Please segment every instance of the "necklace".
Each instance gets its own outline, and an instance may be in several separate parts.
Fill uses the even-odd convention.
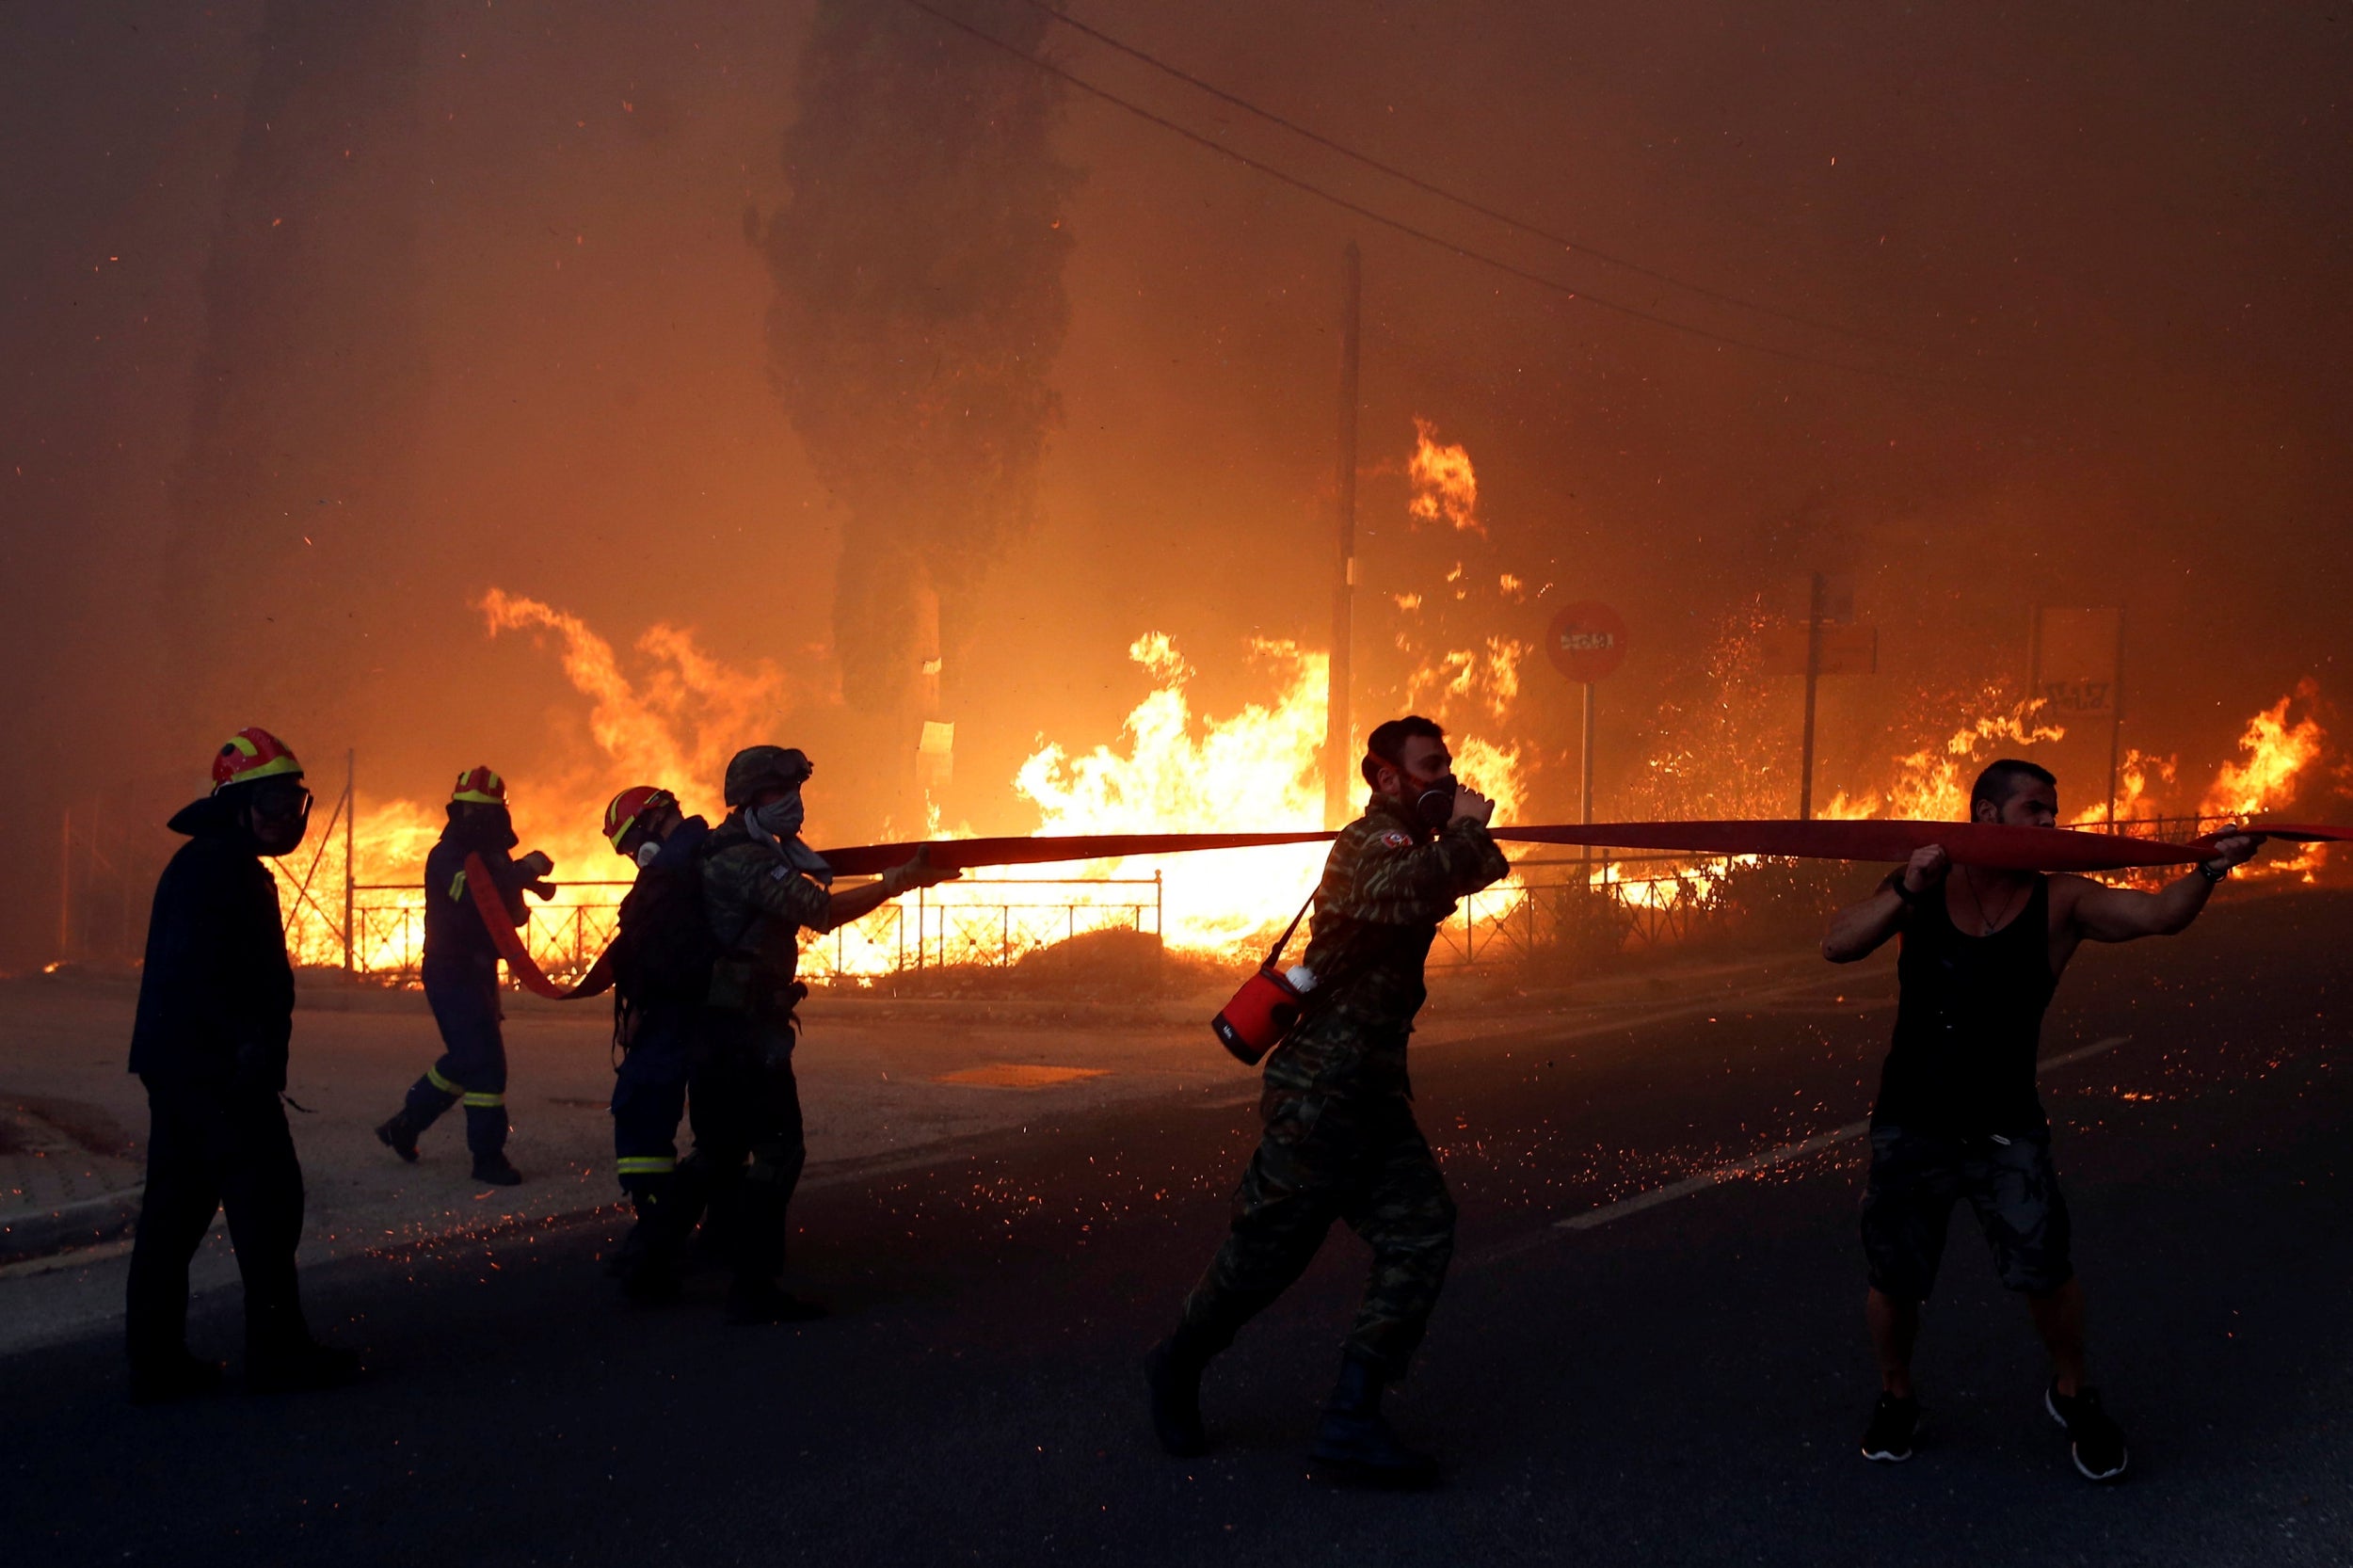
[[[2000,924],[1987,913],[1968,868],[1963,867],[1961,872],[1962,885],[1969,893],[1982,927],[1981,936],[1989,936],[1995,934]],[[2011,912],[2006,900],[2001,906],[2006,920]],[[2031,883],[2026,889],[2026,896],[2031,897]]]

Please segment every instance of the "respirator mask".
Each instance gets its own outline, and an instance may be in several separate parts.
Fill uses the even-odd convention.
[[[633,856],[634,862],[641,869],[648,868],[661,852],[662,841],[649,839],[645,842],[640,844]]]
[[[1443,829],[1453,817],[1458,782],[1450,773],[1425,785],[1414,798],[1413,807],[1417,817],[1433,831]]]

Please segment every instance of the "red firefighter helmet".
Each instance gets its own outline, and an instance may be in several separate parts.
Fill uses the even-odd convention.
[[[625,853],[621,847],[623,839],[640,819],[664,806],[674,806],[677,798],[669,792],[657,786],[636,785],[623,790],[615,796],[606,808],[603,823],[604,835],[616,853]]]
[[[230,785],[249,783],[275,776],[299,776],[304,771],[294,754],[277,737],[258,727],[249,727],[237,732],[218,749],[212,765],[214,793]]]
[[[505,788],[503,777],[486,765],[478,765],[458,776],[451,799],[453,803],[467,803],[498,806],[506,805]]]

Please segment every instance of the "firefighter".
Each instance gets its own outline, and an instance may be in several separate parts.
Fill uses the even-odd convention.
[[[1373,790],[1363,816],[1338,834],[1315,897],[1316,918],[1305,965],[1317,978],[1295,1026],[1265,1062],[1261,1141],[1235,1195],[1229,1235],[1184,1304],[1176,1330],[1149,1353],[1145,1373],[1156,1433],[1171,1454],[1193,1456],[1207,1448],[1197,1400],[1204,1366],[1306,1269],[1335,1219],[1346,1222],[1373,1250],[1370,1276],[1311,1454],[1337,1472],[1384,1484],[1422,1485],[1436,1480],[1436,1462],[1401,1443],[1380,1412],[1384,1386],[1404,1375],[1439,1293],[1453,1244],[1455,1208],[1412,1112],[1406,1043],[1425,994],[1423,964],[1438,927],[1463,897],[1501,878],[1510,869],[1487,830],[1492,803],[1456,781],[1441,728],[1418,715],[1385,722],[1371,731],[1361,771]]]
[[[217,1211],[225,1208],[245,1297],[247,1383],[257,1391],[285,1391],[342,1384],[359,1374],[358,1355],[312,1340],[299,1305],[296,1261],[304,1201],[301,1173],[282,1104],[295,995],[274,877],[260,860],[292,852],[306,835],[311,798],[295,755],[267,731],[251,727],[233,735],[213,760],[213,792],[174,815],[169,828],[188,837],[158,880],[148,934],[128,1066],[147,1090],[151,1111],[145,1182],[128,1280],[127,1337],[132,1399],[144,1404],[211,1392],[221,1384],[221,1367],[192,1355],[185,1343],[190,1262]]]
[[[712,944],[701,908],[699,850],[712,830],[703,817],[685,815],[670,791],[641,784],[620,792],[606,808],[601,830],[615,850],[639,867],[637,883],[622,904],[613,952],[616,975],[616,1041],[622,1053],[611,1104],[618,1179],[637,1220],[609,1268],[630,1300],[646,1304],[668,1301],[678,1294],[680,1256],[705,1208],[706,1166],[693,1156],[681,1165],[675,1139],[702,1061],[700,1019],[711,973]]]
[[[424,875],[425,914],[422,973],[424,988],[446,1049],[408,1091],[403,1109],[376,1129],[377,1138],[407,1162],[417,1161],[419,1135],[453,1105],[463,1102],[473,1180],[508,1187],[523,1179],[504,1153],[509,1128],[504,1096],[507,1069],[501,1030],[497,946],[468,888],[467,858],[479,855],[511,926],[520,927],[526,919],[522,896],[526,888],[548,898],[553,860],[536,850],[516,860],[508,857],[516,843],[503,777],[485,765],[459,775],[447,808],[448,823],[427,858]]]
[[[961,873],[933,868],[925,850],[862,888],[831,893],[831,867],[798,837],[805,811],[800,794],[814,767],[800,750],[762,744],[739,751],[726,769],[723,798],[731,810],[700,849],[704,913],[715,950],[706,1016],[708,1061],[694,1098],[696,1159],[709,1164],[711,1219],[727,1243],[734,1272],[726,1307],[730,1322],[800,1321],[824,1315],[823,1307],[792,1296],[776,1284],[785,1253],[787,1209],[805,1160],[802,1116],[792,1063],[798,1026],[794,1009],[807,988],[795,980],[799,930],[827,931],[860,918],[903,892],[953,879]]]

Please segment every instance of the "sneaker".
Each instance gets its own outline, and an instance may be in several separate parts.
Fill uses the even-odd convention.
[[[1860,1448],[1864,1457],[1874,1462],[1901,1463],[1913,1457],[1914,1442],[1922,1412],[1915,1397],[1881,1393],[1876,1402]]]
[[[404,1110],[375,1128],[377,1139],[406,1162],[414,1164],[419,1160],[418,1129]]]
[[[513,1186],[523,1182],[523,1176],[506,1159],[502,1152],[476,1157],[473,1163],[472,1176],[474,1180],[496,1186]]]
[[[2121,1478],[2127,1466],[2129,1457],[2121,1429],[2105,1412],[2097,1390],[2087,1385],[2072,1397],[2059,1393],[2055,1381],[2046,1387],[2044,1404],[2049,1415],[2068,1431],[2073,1465],[2089,1480],[2105,1483]]]

